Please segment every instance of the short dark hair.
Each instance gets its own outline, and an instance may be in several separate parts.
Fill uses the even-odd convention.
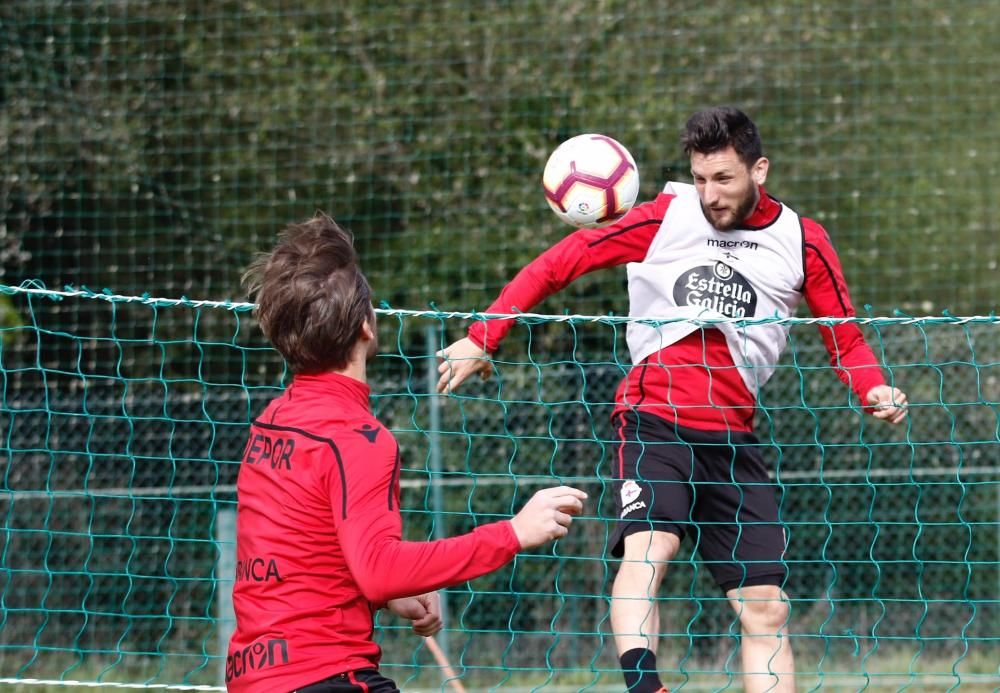
[[[374,322],[370,287],[359,267],[352,235],[341,228],[325,214],[317,213],[312,219],[288,225],[279,235],[277,243],[270,252],[258,255],[245,271],[242,281],[249,297],[257,302],[255,313],[263,332],[282,355],[294,373],[313,374],[346,367],[365,320]]]
[[[697,112],[688,119],[681,140],[685,153],[689,158],[692,153],[709,154],[732,146],[741,160],[749,168],[763,156],[762,145],[757,127],[747,115],[734,107],[719,106]]]

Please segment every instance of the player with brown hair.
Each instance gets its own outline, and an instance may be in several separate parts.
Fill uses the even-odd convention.
[[[395,684],[378,672],[380,649],[373,638],[374,613],[383,607],[412,622],[416,634],[431,636],[442,627],[437,589],[468,581],[501,567],[521,551],[564,537],[587,494],[566,486],[539,490],[512,519],[483,524],[467,534],[431,542],[403,542],[400,509],[400,453],[394,435],[370,413],[366,363],[377,351],[376,326],[369,285],[359,267],[351,236],[323,214],[285,229],[273,250],[255,259],[243,277],[249,295],[257,300],[256,313],[262,329],[295,374],[285,391],[270,402],[252,424],[237,482],[237,569],[233,595],[236,623],[226,662],[227,688],[235,693],[397,691]]]

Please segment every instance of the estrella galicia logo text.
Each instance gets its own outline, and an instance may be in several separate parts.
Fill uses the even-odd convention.
[[[747,279],[730,266],[722,262],[718,262],[713,266],[701,266],[690,269],[679,276],[673,288],[673,298],[678,306],[698,306],[721,313],[723,316],[736,318],[753,317],[756,309],[757,295]]]

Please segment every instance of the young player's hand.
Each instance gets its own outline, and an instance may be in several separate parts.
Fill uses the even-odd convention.
[[[387,608],[401,617],[411,621],[413,631],[417,634],[424,637],[433,636],[442,629],[443,624],[441,616],[441,609],[440,596],[436,591],[426,594],[393,600],[387,602]]]
[[[900,389],[881,384],[871,389],[867,394],[868,405],[874,408],[873,415],[877,418],[882,419],[894,424],[898,424],[906,418],[908,403],[906,395]]]
[[[437,352],[438,358],[442,360],[437,370],[441,375],[437,385],[437,392],[442,393],[453,391],[472,374],[479,373],[482,380],[488,379],[492,373],[493,368],[487,352],[473,341],[466,337]]]
[[[529,549],[566,536],[573,517],[581,513],[583,509],[583,502],[587,497],[586,492],[567,486],[561,486],[541,490],[535,493],[516,516],[512,518],[511,523],[522,549]]]

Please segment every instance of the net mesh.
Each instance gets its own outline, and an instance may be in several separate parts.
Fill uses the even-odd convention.
[[[4,518],[0,667],[8,681],[32,679],[221,686],[225,644],[232,627],[230,592],[235,571],[234,538],[235,481],[249,421],[288,379],[278,354],[263,346],[247,305],[170,300],[4,286],[2,292],[17,310],[0,333],[0,417]],[[829,369],[813,320],[791,318],[791,348],[762,394],[758,433],[781,490],[780,512],[789,532],[787,593],[792,597],[791,635],[801,682],[809,686],[996,686],[1000,644],[1000,474],[997,470],[1000,355],[997,318],[858,318],[895,379],[905,381],[913,412],[904,428],[880,426],[864,415]],[[446,397],[433,394],[437,345],[466,326],[470,315],[381,309],[381,353],[372,364],[373,410],[398,438],[402,456],[404,525],[411,540],[451,535],[514,512],[539,486],[567,482],[589,491],[588,512],[555,547],[528,553],[498,572],[446,591],[447,627],[440,639],[458,676],[472,689],[618,690],[621,686],[609,623],[608,588],[619,563],[605,554],[615,515],[609,481],[614,438],[609,419],[615,386],[621,377],[624,318],[526,315],[513,333],[494,379]],[[698,690],[739,684],[738,621],[687,541],[661,588],[661,670],[668,685]],[[385,651],[383,667],[405,689],[447,687],[436,660],[399,620],[381,614],[376,636]],[[540,345],[546,332],[608,345],[600,359],[568,359]],[[66,310],[94,315],[94,326],[68,333],[61,325]],[[244,364],[229,373],[217,363]]]

